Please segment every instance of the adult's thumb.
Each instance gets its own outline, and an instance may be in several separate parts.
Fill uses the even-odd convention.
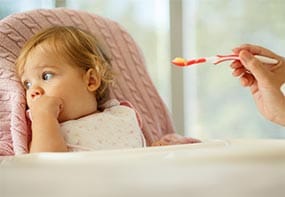
[[[250,53],[247,51],[241,51],[239,55],[241,63],[243,64],[245,68],[251,72],[257,80],[263,80],[263,79],[268,77],[268,72],[265,67],[264,67],[262,62],[261,62]]]

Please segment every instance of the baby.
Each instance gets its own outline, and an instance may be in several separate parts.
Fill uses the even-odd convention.
[[[115,100],[106,102],[108,98],[108,85],[113,82],[113,75],[110,62],[108,58],[104,53],[95,37],[89,33],[78,28],[65,26],[54,26],[38,33],[31,38],[24,46],[16,62],[17,72],[26,91],[26,98],[31,121],[32,139],[30,145],[30,152],[57,152],[91,150],[141,147],[145,146],[145,140],[142,133],[136,113],[132,108],[124,105]],[[103,106],[104,110],[99,110],[99,106]]]

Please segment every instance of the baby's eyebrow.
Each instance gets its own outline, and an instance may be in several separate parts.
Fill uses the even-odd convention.
[[[59,67],[55,65],[51,65],[43,64],[41,65],[39,65],[35,68],[38,69],[51,68],[56,69]]]
[[[58,66],[54,65],[41,64],[43,65],[39,65],[34,68],[33,69],[34,72],[38,72],[44,69],[59,69]],[[26,79],[25,74],[26,74],[25,70],[25,68],[21,74],[20,73],[20,78],[22,82],[26,81],[25,77]]]

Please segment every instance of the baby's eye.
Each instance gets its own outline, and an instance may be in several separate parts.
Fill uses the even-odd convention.
[[[42,75],[42,79],[45,80],[49,80],[55,75],[52,73],[48,72],[44,72]]]
[[[27,81],[24,81],[23,84],[24,88],[27,90],[32,86],[31,82]]]

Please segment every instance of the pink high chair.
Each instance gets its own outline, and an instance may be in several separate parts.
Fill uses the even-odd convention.
[[[139,48],[129,34],[116,22],[100,16],[82,11],[72,10],[64,8],[58,8],[54,9],[41,9],[14,14],[5,18],[0,21],[0,155],[10,155],[27,153],[28,135],[28,131],[27,122],[25,116],[25,94],[15,73],[15,68],[14,63],[23,44],[34,34],[38,31],[44,28],[55,25],[64,25],[80,27],[91,32],[104,43],[110,54],[115,72],[118,73],[116,85],[111,88],[111,96],[120,100],[126,100],[130,101],[142,117],[143,125],[143,132],[148,145],[169,133],[174,133],[174,129],[168,111],[153,84],[147,72],[143,56]]]

